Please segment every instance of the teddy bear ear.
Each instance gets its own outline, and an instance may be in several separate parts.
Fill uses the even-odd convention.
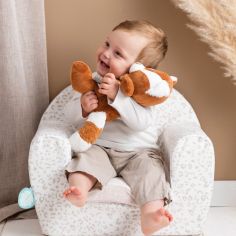
[[[133,82],[129,76],[130,75],[126,74],[120,77],[120,88],[124,95],[132,97],[131,96],[133,95],[134,91],[134,86]]]
[[[81,93],[84,93],[91,90],[94,90],[95,86],[95,82],[92,78],[92,74],[91,70],[87,64],[81,61],[76,61],[72,63],[71,75],[70,80],[71,78],[71,84],[74,90]]]

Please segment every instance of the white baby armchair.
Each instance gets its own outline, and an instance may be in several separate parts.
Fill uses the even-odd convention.
[[[42,118],[37,132],[31,144],[29,158],[30,181],[35,195],[36,203],[36,209],[42,231],[45,235],[60,236],[137,236],[142,235],[139,223],[139,210],[133,200],[129,188],[121,178],[114,178],[101,190],[90,191],[89,202],[82,208],[77,208],[64,199],[62,193],[68,184],[64,172],[65,167],[71,158],[71,149],[68,137],[73,132],[70,126],[66,124],[63,109],[65,105],[72,97],[72,89],[70,85],[60,93],[49,106]],[[213,146],[210,140],[200,127],[198,120],[192,108],[180,93],[174,90],[170,98],[159,106],[160,114],[159,126],[161,135],[158,140],[167,162],[167,169],[171,183],[173,201],[168,207],[174,218],[173,224],[153,235],[200,235],[209,209],[213,186],[214,174],[214,153]]]

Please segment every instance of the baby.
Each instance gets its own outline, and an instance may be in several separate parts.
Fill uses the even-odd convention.
[[[124,21],[114,28],[108,35],[102,46],[97,49],[97,56],[96,71],[102,79],[99,85],[99,92],[107,96],[109,104],[115,108],[120,114],[120,119],[107,123],[103,131],[101,136],[94,145],[85,152],[77,153],[68,165],[66,169],[66,174],[68,178],[69,186],[64,192],[64,196],[74,205],[81,207],[86,203],[88,192],[95,186],[102,187],[112,178],[116,176],[121,176],[130,187],[136,202],[139,206],[141,211],[141,229],[145,235],[150,235],[155,232],[168,225],[174,217],[163,207],[171,201],[169,194],[169,184],[166,180],[161,154],[158,150],[157,141],[157,132],[155,122],[158,122],[158,117],[155,111],[156,106],[146,108],[139,105],[131,98],[124,96],[119,89],[119,81],[116,79],[128,72],[131,65],[135,62],[140,62],[147,67],[156,68],[165,55],[167,50],[167,40],[163,31],[155,27],[151,23],[144,21]],[[98,101],[95,92],[91,91],[82,95],[78,94],[68,103],[66,112],[74,121],[74,125],[78,127],[82,123],[84,118],[98,106]],[[73,151],[73,145],[76,141],[73,134],[70,139]]]

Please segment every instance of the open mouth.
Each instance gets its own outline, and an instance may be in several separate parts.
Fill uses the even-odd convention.
[[[101,59],[100,62],[101,66],[105,69],[110,69],[110,66],[103,61]]]

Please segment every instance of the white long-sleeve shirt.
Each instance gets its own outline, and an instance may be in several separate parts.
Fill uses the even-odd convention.
[[[155,114],[155,106],[149,107],[144,107],[138,104],[131,98],[126,96],[119,90],[115,99],[114,102],[108,101],[110,105],[116,109],[120,113],[120,118],[106,123],[101,135],[96,142],[96,144],[103,146],[112,148],[117,150],[126,151],[130,151],[139,149],[144,148],[157,148],[157,135],[158,137],[157,127],[155,124],[156,119]],[[78,128],[82,126],[86,118],[83,118],[80,100],[81,93],[74,92],[74,96],[68,103],[65,108],[66,118],[69,124],[73,126],[75,133]]]

